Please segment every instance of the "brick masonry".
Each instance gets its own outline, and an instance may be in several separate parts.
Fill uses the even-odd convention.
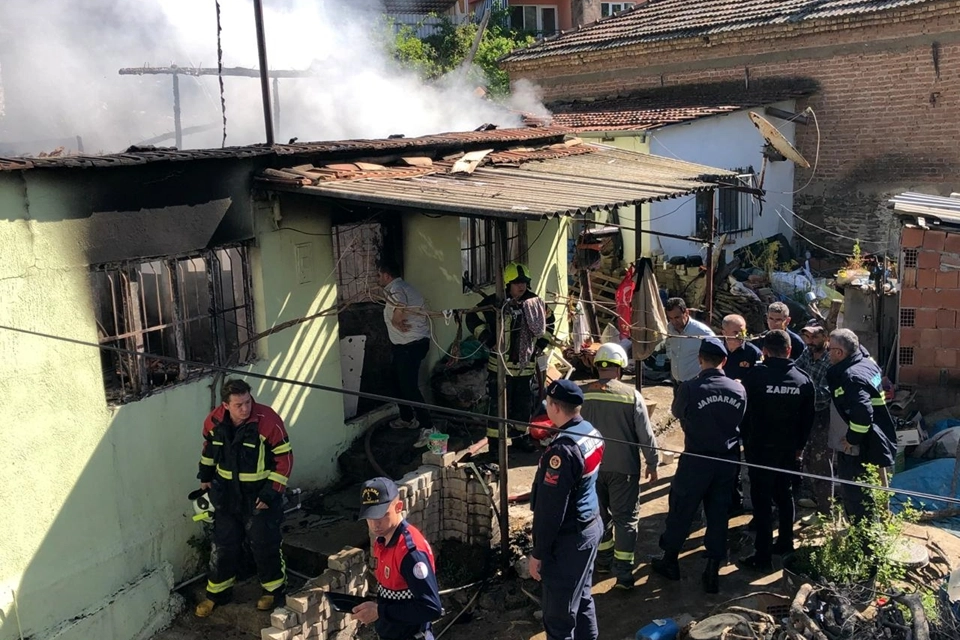
[[[795,198],[795,212],[812,225],[797,222],[797,231],[827,249],[849,254],[851,242],[833,234],[861,239],[863,251],[897,250],[899,227],[885,203],[889,196],[909,188],[944,195],[960,189],[960,147],[954,143],[960,136],[960,0],[944,0],[884,12],[712,34],[708,37],[641,43],[624,47],[505,63],[512,80],[526,78],[541,86],[545,100],[612,97],[645,87],[770,77],[807,76],[820,82],[820,93],[797,102],[797,109],[814,108],[819,124],[819,134],[814,126],[797,126],[797,146],[812,163],[820,148],[816,174],[797,168],[796,187],[805,187]]]
[[[916,252],[917,269],[904,269],[900,302],[899,363],[898,383],[905,386],[922,387],[960,385],[960,324],[957,311],[960,305],[960,234],[909,226],[904,228],[901,237],[902,248],[901,265],[907,252]]]
[[[424,465],[399,480],[400,497],[405,505],[407,521],[418,528],[431,543],[453,540],[472,545],[490,546],[493,534],[493,508],[483,486],[495,495],[496,489],[488,471],[478,480],[471,468],[454,463],[452,452],[441,456],[425,453],[423,457]],[[323,591],[336,591],[365,597],[374,587],[375,559],[365,550],[348,547],[328,558],[328,567],[319,577],[312,580],[299,592],[286,596],[286,606],[276,609],[271,616],[271,626],[260,631],[262,640],[309,640],[315,638],[329,640],[347,640],[357,636],[357,623],[351,617],[333,610],[323,595]]]

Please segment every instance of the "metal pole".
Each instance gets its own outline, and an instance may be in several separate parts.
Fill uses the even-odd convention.
[[[505,573],[510,569],[509,508],[508,454],[508,432],[505,420],[507,416],[506,372],[503,357],[499,357],[497,373],[497,407],[499,420],[498,429],[499,499],[500,507],[500,553],[501,567]],[[498,297],[505,294],[504,274],[506,243],[505,223],[497,220],[494,225],[496,240],[495,262]],[[502,354],[504,350],[504,332],[503,313],[502,308],[496,311],[496,351]]]
[[[267,144],[271,146],[275,143],[270,93],[269,76],[263,19],[262,0],[254,0],[254,7],[259,66],[266,137]]]
[[[274,118],[274,131],[275,135],[280,135],[280,109],[279,86],[279,79],[275,75],[273,78],[273,96]]]
[[[706,262],[706,291],[705,295],[706,317],[707,317],[706,324],[710,325],[713,322],[712,317],[714,297],[714,262],[713,258],[714,248],[714,241],[716,234],[716,217],[714,207],[716,190],[711,190],[709,194],[708,210],[709,214],[708,250]]]
[[[635,212],[635,219],[634,234],[635,250],[634,261],[636,278],[639,275],[636,268],[640,261],[642,256],[642,237],[643,233],[642,208],[643,204],[638,204],[634,206]],[[638,391],[642,389],[642,361],[634,357],[635,377],[635,387]],[[638,318],[633,318],[632,322],[636,322],[642,320]],[[647,319],[642,319],[645,323]]]
[[[172,81],[174,105],[175,144],[178,150],[182,149],[182,133],[181,110],[180,98],[179,77],[177,73],[172,74]]]

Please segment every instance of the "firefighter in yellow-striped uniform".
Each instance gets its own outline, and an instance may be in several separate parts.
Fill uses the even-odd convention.
[[[292,448],[282,420],[270,407],[254,402],[249,385],[241,379],[226,380],[221,389],[222,404],[207,416],[203,429],[203,445],[198,476],[202,489],[207,490],[214,508],[213,541],[208,572],[206,599],[197,605],[195,613],[199,618],[209,616],[216,606],[229,602],[242,560],[244,541],[250,546],[263,592],[257,603],[257,610],[270,611],[282,597],[286,581],[285,566],[281,550],[282,499],[293,464]]]
[[[522,424],[529,423],[533,407],[531,380],[536,372],[536,359],[553,338],[555,321],[553,313],[543,300],[529,289],[531,281],[529,269],[523,264],[512,262],[505,266],[503,277],[505,288],[503,295],[487,295],[477,306],[491,309],[467,314],[466,321],[468,331],[491,351],[488,360],[488,396],[490,400],[489,414],[497,415],[497,371],[502,359],[506,369],[507,418]],[[523,448],[533,448],[524,430],[511,428],[510,433],[514,437],[514,443]],[[487,435],[491,451],[496,451],[498,432],[497,423],[488,423]],[[502,354],[498,353],[497,318],[501,313],[503,320]]]
[[[617,588],[632,589],[634,585],[633,570],[639,518],[639,502],[641,471],[640,456],[646,461],[646,479],[651,482],[657,482],[659,458],[657,441],[652,429],[645,403],[638,389],[619,380],[623,370],[628,365],[628,357],[624,349],[616,343],[606,343],[599,348],[594,359],[599,379],[582,387],[585,399],[580,413],[605,437],[605,452],[598,476],[597,489],[604,529],[598,552],[596,567],[599,573],[614,571]]]

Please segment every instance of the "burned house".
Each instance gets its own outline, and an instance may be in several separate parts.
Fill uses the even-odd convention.
[[[494,257],[525,260],[536,275],[533,287],[549,302],[567,292],[566,222],[587,212],[711,191],[723,170],[567,140],[563,129],[525,129],[436,135],[422,138],[263,146],[194,151],[154,150],[104,156],[0,159],[0,278],[3,403],[8,416],[8,463],[0,474],[0,495],[5,506],[0,561],[8,587],[0,597],[3,640],[18,636],[119,639],[145,636],[170,619],[172,585],[198,571],[191,538],[198,534],[186,496],[195,486],[202,417],[215,405],[223,368],[248,373],[257,400],[272,405],[286,421],[297,457],[291,485],[311,489],[331,484],[338,478],[337,458],[379,414],[330,390],[343,387],[389,394],[384,368],[382,307],[376,304],[375,261],[380,254],[392,254],[435,311],[470,308],[480,298],[464,289],[464,277],[487,291],[496,278]],[[456,337],[456,325],[434,321],[433,363]],[[455,163],[474,151],[471,170],[454,173]]]

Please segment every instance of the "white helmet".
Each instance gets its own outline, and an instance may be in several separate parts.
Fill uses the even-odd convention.
[[[602,365],[614,365],[625,369],[628,363],[628,358],[625,350],[618,343],[605,343],[599,347],[594,357],[594,363],[598,368]]]
[[[197,522],[205,522],[212,523],[214,520],[214,515],[215,509],[209,497],[207,490],[203,489],[196,489],[188,495],[188,499],[192,501],[195,514],[192,519]]]

